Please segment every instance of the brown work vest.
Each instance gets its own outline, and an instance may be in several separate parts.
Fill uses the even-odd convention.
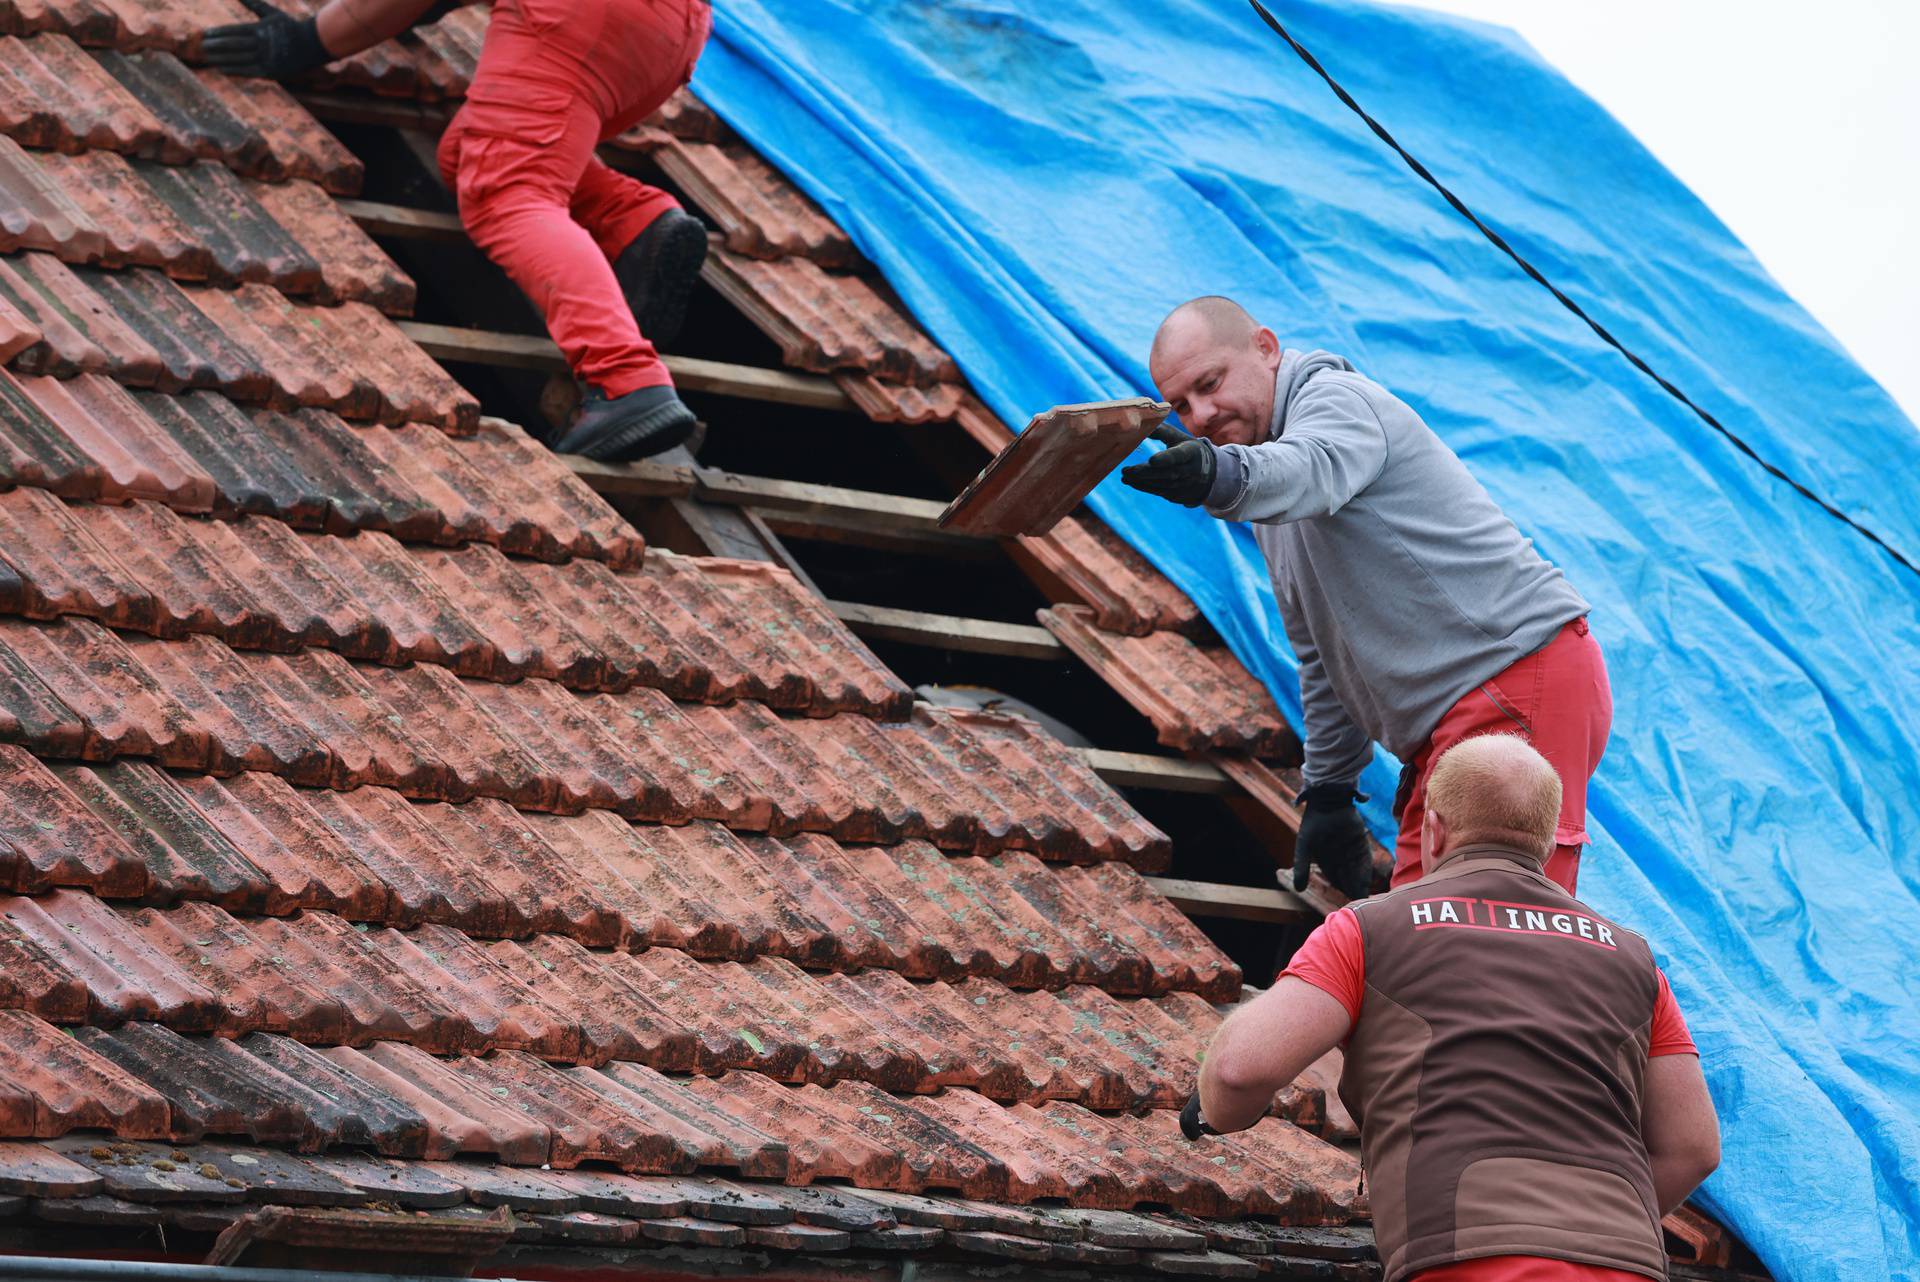
[[[1364,944],[1364,999],[1348,1045],[1339,1095],[1360,1125],[1377,1242],[1387,1282],[1446,1263],[1493,1255],[1536,1255],[1667,1277],[1648,1155],[1641,1134],[1641,1097],[1659,979],[1646,941],[1594,913],[1540,873],[1536,862],[1507,847],[1477,844],[1458,851],[1430,874],[1387,895],[1354,904]]]

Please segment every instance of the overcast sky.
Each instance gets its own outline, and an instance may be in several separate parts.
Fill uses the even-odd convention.
[[[1423,6],[1508,26],[1610,111],[1706,202],[1774,275],[1920,423],[1920,73],[1920,0],[1457,0],[1424,0]]]

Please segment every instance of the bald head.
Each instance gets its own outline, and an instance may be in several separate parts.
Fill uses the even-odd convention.
[[[1149,371],[1156,387],[1189,432],[1209,439],[1215,445],[1251,445],[1270,438],[1274,406],[1276,377],[1283,355],[1274,331],[1260,326],[1248,312],[1233,300],[1219,296],[1202,296],[1176,307],[1158,327],[1149,354]]]
[[[1434,764],[1426,786],[1426,808],[1438,831],[1430,863],[1450,850],[1469,843],[1494,842],[1519,847],[1545,860],[1552,853],[1563,791],[1557,772],[1539,752],[1518,735],[1496,734],[1466,739],[1444,752]]]
[[[1177,341],[1199,338],[1212,345],[1233,348],[1247,346],[1259,325],[1241,305],[1224,296],[1210,295],[1195,298],[1178,306],[1165,317],[1156,332],[1149,354],[1149,368],[1158,365],[1165,352]]]

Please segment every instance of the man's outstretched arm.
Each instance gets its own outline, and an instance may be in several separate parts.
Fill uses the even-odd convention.
[[[1643,1088],[1642,1134],[1649,1156],[1657,1202],[1663,1216],[1678,1207],[1719,1164],[1720,1144],[1717,1116],[1705,1082],[1698,1055],[1681,1053],[1650,1057]]]
[[[1211,1130],[1224,1133],[1249,1128],[1270,1110],[1275,1094],[1347,1035],[1353,1021],[1344,1003],[1320,988],[1296,977],[1283,975],[1270,989],[1236,1011],[1218,1030],[1204,1056],[1198,1087],[1201,1117]]]
[[[415,26],[437,7],[435,0],[330,0],[314,15],[302,18],[283,12],[263,0],[241,0],[259,21],[213,27],[203,36],[202,54],[210,66],[233,75],[285,79],[297,76],[337,59],[353,55]]]

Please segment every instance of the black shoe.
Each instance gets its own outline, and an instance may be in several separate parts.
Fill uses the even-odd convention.
[[[614,261],[614,272],[642,335],[658,348],[675,342],[683,325],[690,296],[708,251],[707,230],[698,219],[675,207],[658,216]]]
[[[694,415],[670,386],[647,387],[610,399],[598,388],[586,385],[578,417],[552,448],[558,453],[577,454],[601,462],[624,462],[656,454],[684,442],[698,424]]]

